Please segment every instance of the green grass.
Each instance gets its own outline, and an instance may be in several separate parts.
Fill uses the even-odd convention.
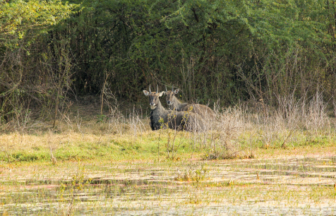
[[[202,134],[197,135],[186,132],[175,132],[171,130],[161,130],[157,131],[148,131],[135,135],[131,133],[118,134],[104,133],[89,133],[81,134],[77,132],[49,133],[44,133],[36,135],[13,133],[0,135],[1,141],[0,161],[9,162],[27,162],[50,161],[51,157],[50,147],[58,161],[77,160],[117,160],[166,159],[164,158],[177,159],[184,158],[193,155],[201,159],[208,159],[215,149],[220,154],[226,155],[234,151],[239,153],[222,158],[246,158],[258,156],[287,155],[293,152],[304,154],[308,153],[332,151],[335,147],[336,137],[320,135],[318,136],[307,135],[297,132],[292,135],[292,139],[286,141],[286,149],[282,145],[285,138],[280,136],[266,147],[264,142],[258,135],[247,132],[236,138],[232,146],[233,150],[222,148],[220,140],[211,140],[211,135],[207,134],[205,141]]]
[[[70,160],[105,160],[110,159],[114,160],[154,158],[160,156],[165,156],[167,151],[168,137],[158,132],[145,132],[147,133],[133,138],[130,134],[120,135],[113,135],[107,134],[100,136],[87,134],[84,138],[77,134],[71,133],[76,138],[69,140],[64,139],[64,136],[69,136],[69,134],[43,134],[39,136],[31,135],[22,135],[25,141],[6,146],[6,144],[2,145],[3,151],[0,152],[0,161],[13,162],[23,162],[46,161],[51,159],[50,146],[52,149],[53,155],[59,160],[63,161]],[[193,149],[189,139],[182,137],[186,134],[182,132],[176,137],[173,151],[180,155],[199,152],[199,148]],[[8,134],[6,139],[10,139],[15,136],[20,138],[21,134]],[[85,137],[91,137],[91,141],[86,141]]]

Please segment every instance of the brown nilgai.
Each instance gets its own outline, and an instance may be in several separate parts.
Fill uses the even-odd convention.
[[[159,92],[157,87],[157,92],[151,92],[150,88],[149,86],[149,91],[143,90],[144,95],[149,97],[149,103],[151,111],[150,114],[150,125],[152,130],[157,130],[163,128],[170,128],[175,130],[198,131],[203,131],[205,128],[204,124],[204,120],[198,115],[194,113],[186,111],[166,110],[162,105],[159,98],[166,92]]]
[[[179,91],[179,89],[175,89],[175,91],[172,87],[172,91],[167,91],[167,87],[165,92],[166,96],[166,101],[169,107],[169,109],[173,110],[182,111],[189,111],[195,113],[199,115],[206,120],[207,119],[215,119],[216,116],[213,110],[207,106],[206,105],[198,104],[189,104],[180,102],[175,95],[177,95]]]

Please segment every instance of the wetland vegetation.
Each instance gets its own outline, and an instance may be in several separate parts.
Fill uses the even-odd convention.
[[[260,0],[256,1],[198,0],[68,0],[0,0],[0,215],[184,215],[336,215],[336,119],[336,115],[335,0],[308,1]],[[199,110],[213,110],[212,118],[205,118],[204,129],[188,132],[162,128],[152,132],[149,122],[150,111],[147,98],[142,93],[151,84],[167,93],[174,89],[175,102],[201,105]],[[168,108],[164,98],[160,98],[164,108]]]
[[[0,139],[1,149],[0,177],[1,199],[0,212],[4,215],[51,215],[90,215],[94,214],[131,215],[163,214],[172,215],[179,214],[188,215],[276,215],[280,214],[299,215],[331,215],[336,213],[336,191],[335,184],[336,162],[335,127],[334,119],[322,114],[315,115],[313,109],[321,106],[311,106],[304,116],[300,109],[292,118],[285,118],[268,109],[270,117],[264,116],[264,110],[259,113],[249,113],[241,107],[224,109],[217,113],[217,121],[212,122],[211,130],[204,132],[189,132],[166,129],[151,131],[148,118],[132,112],[127,116],[120,115],[100,120],[99,112],[85,105],[75,104],[67,117],[67,121],[59,121],[56,128],[52,126],[52,122],[43,122],[27,123],[15,131],[2,134]],[[51,159],[52,155],[56,158],[56,163]]]

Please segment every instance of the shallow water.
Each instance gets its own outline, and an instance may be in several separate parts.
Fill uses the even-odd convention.
[[[336,215],[336,190],[334,186],[336,182],[336,160],[334,156],[329,158],[300,158],[269,160],[259,160],[255,159],[243,160],[162,162],[158,163],[118,163],[86,164],[74,163],[69,166],[26,167],[3,170],[0,176],[0,207],[0,214],[19,215],[94,215],[193,215]]]

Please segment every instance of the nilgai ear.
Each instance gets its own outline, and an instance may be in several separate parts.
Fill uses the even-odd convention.
[[[163,96],[165,93],[165,91],[163,91],[159,93],[159,97]]]
[[[147,96],[149,95],[149,92],[147,90],[143,90],[144,95]]]
[[[175,95],[176,94],[179,92],[179,89],[176,89],[173,91]]]

